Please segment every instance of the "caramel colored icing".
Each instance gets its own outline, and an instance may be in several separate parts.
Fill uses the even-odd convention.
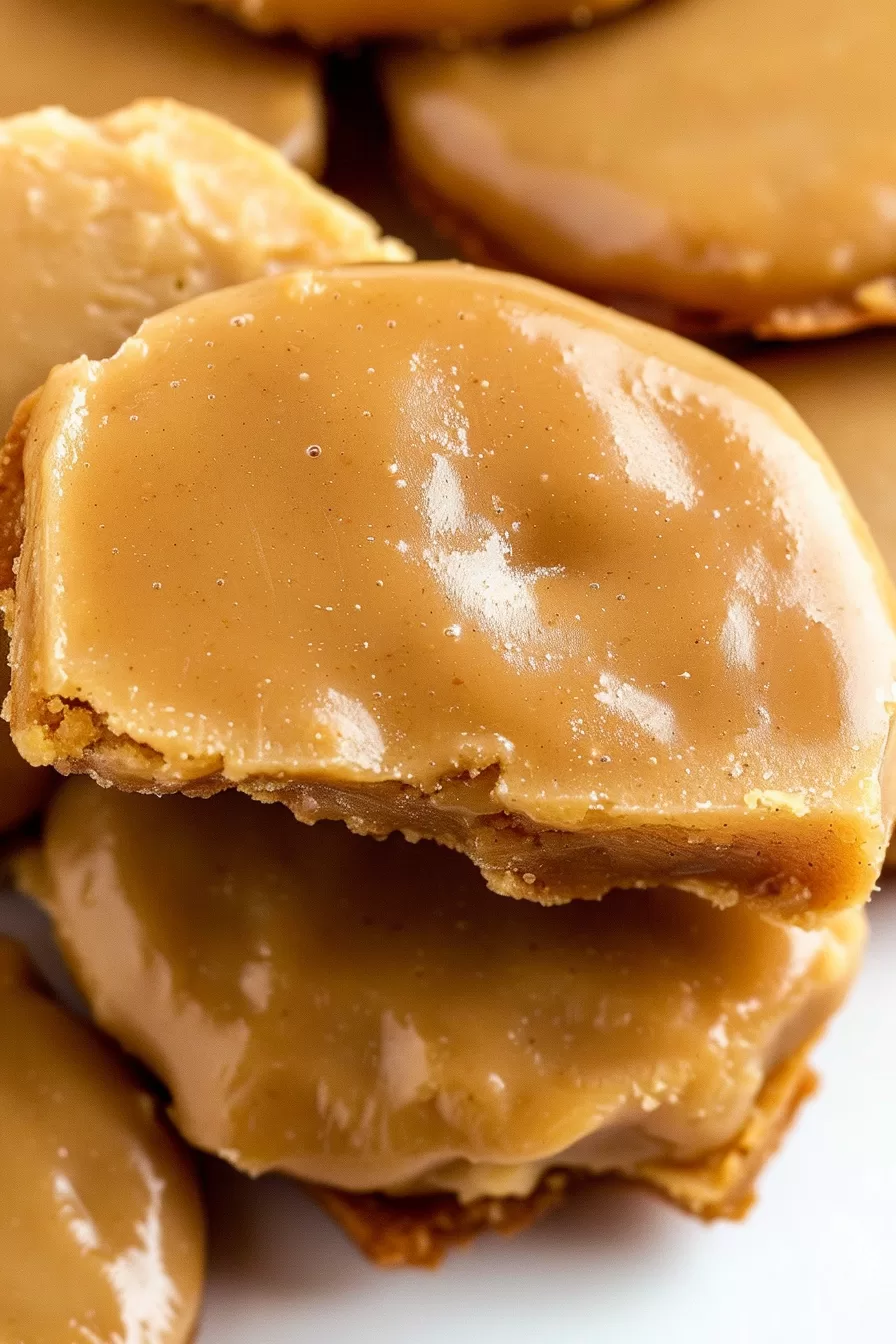
[[[41,807],[50,793],[54,780],[54,773],[48,769],[35,769],[24,761],[14,746],[7,726],[4,722],[0,727],[0,834],[15,828]],[[9,690],[8,640],[0,629],[0,702]]]
[[[68,959],[100,1022],[163,1078],[173,1094],[173,1118],[188,1138],[254,1174],[272,1169],[346,1189],[453,1190],[464,1200],[483,1194],[526,1194],[550,1165],[630,1172],[659,1159],[690,1162],[731,1142],[742,1127],[765,1080],[813,1037],[837,1005],[856,966],[864,935],[864,915],[846,911],[808,930],[775,924],[742,907],[722,912],[690,895],[668,891],[622,893],[552,909],[493,895],[464,857],[394,836],[379,845],[332,823],[299,827],[285,810],[229,794],[212,800],[138,797],[77,780],[65,784],[50,807],[40,883]]]
[[[879,558],[815,440],[775,392],[711,352],[535,282],[448,263],[298,272],[208,296],[152,320],[110,360],[57,367],[31,411],[24,453],[25,537],[16,587],[11,718],[15,742],[27,759],[142,789],[208,792],[234,785],[263,797],[281,796],[304,821],[343,817],[357,830],[424,834],[469,852],[495,889],[552,902],[623,886],[672,884],[716,898],[770,900],[789,914],[865,900],[878,872],[892,806],[880,787],[891,713],[894,655],[889,586]]]
[[[777,346],[751,352],[744,362],[753,371],[776,387],[793,405],[817,435],[836,466],[869,526],[892,575],[896,575],[896,340],[892,335],[880,333],[843,340],[797,345]],[[887,856],[888,867],[896,866],[896,845],[892,841]]]
[[[745,359],[746,366],[772,384],[789,400],[819,438],[837,468],[870,528],[892,575],[896,575],[896,338],[884,333],[816,344],[779,346],[751,351]]]
[[[138,1087],[118,1055],[88,1027],[66,1013],[31,981],[23,952],[6,939],[0,940],[0,1327],[0,1338],[12,1344],[72,1344],[76,1340],[129,1344],[183,1344],[192,1337],[203,1281],[204,1231],[198,1192],[186,1156],[157,1118],[154,1101]]]
[[[108,355],[150,315],[187,296],[296,264],[408,256],[401,245],[381,238],[373,221],[290,168],[278,153],[212,116],[171,102],[142,102],[97,122],[82,121],[57,108],[0,122],[0,312],[0,420],[8,424],[18,400],[44,379],[50,366],[84,352],[96,357]],[[45,779],[28,771],[11,746],[4,726],[0,735],[0,830],[24,818],[46,791]],[[55,29],[8,22],[8,2],[0,11],[7,53],[28,33],[33,46],[52,51]],[[143,8],[116,5],[119,38],[137,22]],[[70,74],[88,95],[98,93],[98,80],[85,78],[85,57]],[[80,33],[86,42],[95,5],[78,8]],[[0,102],[14,89],[9,76],[0,83]],[[59,13],[73,14],[74,6],[59,4]],[[35,72],[33,65],[20,69],[21,79]],[[194,69],[199,92],[203,67]],[[152,50],[143,44],[142,55],[148,62]],[[176,15],[175,30],[188,19]]]
[[[548,42],[482,51],[401,53],[386,64],[385,85],[399,146],[438,213],[474,250],[583,292],[606,297],[671,324],[695,328],[759,329],[764,333],[797,336],[896,319],[896,80],[896,9],[891,0],[754,0],[674,0],[648,5],[613,24]]]
[[[325,115],[317,61],[298,49],[240,35],[221,19],[167,0],[0,0],[0,117],[58,104],[81,116],[103,115],[141,96],[177,98],[216,113],[281,148],[295,163],[312,172],[322,167]]]
[[[420,5],[407,4],[407,0],[199,0],[259,31],[293,30],[314,44],[331,45],[368,37],[425,35],[448,38],[495,35],[509,31],[548,25],[587,25],[594,16],[628,8],[640,0],[537,0],[426,0]]]
[[[195,294],[291,266],[408,255],[400,245],[381,239],[372,221],[289,166],[277,152],[212,115],[169,101],[143,101],[95,122],[80,120],[57,108],[0,122],[0,310],[3,316],[0,374],[0,418],[8,425],[17,401],[41,382],[52,365],[85,353],[97,358],[109,355],[147,316]]]

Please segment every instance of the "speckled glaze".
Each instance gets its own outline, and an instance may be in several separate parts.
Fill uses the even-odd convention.
[[[547,900],[666,880],[722,898],[768,894],[815,906],[865,899],[877,874],[888,822],[880,791],[892,696],[894,646],[884,570],[829,464],[802,423],[771,390],[721,359],[658,331],[530,281],[448,264],[301,272],[210,296],[150,321],[112,360],[57,368],[32,412],[25,449],[26,535],[17,585],[12,712],[14,739],[27,758],[147,788],[304,788],[289,799],[301,817],[344,816],[359,828],[427,833],[471,852],[497,887]],[[520,819],[525,852],[489,857],[455,828],[498,814]],[[515,845],[517,832],[495,824],[488,843]],[[395,815],[376,817],[364,809],[373,797]]]

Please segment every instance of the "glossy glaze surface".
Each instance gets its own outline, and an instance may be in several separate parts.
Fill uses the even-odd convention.
[[[139,97],[171,97],[205,108],[282,149],[299,167],[316,172],[323,164],[324,117],[322,89],[316,60],[294,46],[247,38],[224,21],[170,0],[5,0],[0,0],[0,114],[4,117],[50,105],[87,117],[109,113]]]
[[[631,6],[639,0],[589,0],[581,5],[572,0],[429,0],[415,7],[400,0],[202,0],[213,8],[232,16],[248,26],[263,31],[294,30],[312,42],[330,46],[360,38],[423,35],[447,38],[489,36],[529,27],[552,25],[586,27],[593,17]]]
[[[370,259],[389,253],[372,221],[291,168],[276,151],[209,114],[172,102],[147,100],[92,123],[53,108],[0,122],[0,309],[3,313],[0,418],[8,426],[17,401],[41,383],[52,365],[85,352],[96,358],[108,355],[150,315],[192,295],[292,265]]]
[[[884,333],[824,343],[753,349],[742,359],[746,366],[777,388],[793,405],[821,441],[841,475],[868,524],[892,574],[896,574],[896,338]]]
[[[821,905],[866,897],[884,844],[879,779],[889,724],[894,649],[883,570],[813,439],[772,390],[698,347],[535,283],[451,264],[298,273],[209,297],[154,320],[103,365],[82,361],[54,371],[32,416],[25,454],[27,532],[17,586],[12,717],[15,740],[27,758],[159,789],[307,785],[313,796],[290,799],[303,819],[343,815],[360,828],[434,834],[472,852],[470,836],[449,831],[504,812],[559,833],[520,858],[476,856],[496,886],[548,900],[639,882],[676,881],[731,899],[742,889]],[[621,857],[564,845],[563,833],[593,831],[602,844],[624,834]],[[517,843],[498,816],[496,843]],[[545,880],[528,862],[557,865]],[[364,812],[374,794],[388,815]]]
[[[889,0],[755,0],[673,0],[651,5],[595,31],[511,48],[455,53],[401,53],[387,62],[385,85],[399,143],[410,166],[460,232],[476,234],[496,258],[584,292],[651,305],[668,320],[743,328],[771,320],[798,326],[792,308],[824,301],[852,305],[863,286],[893,275],[896,265],[896,149],[890,129],[896,112],[896,9]],[[859,298],[893,320],[896,292],[885,285]]]
[[[628,1169],[657,1156],[692,1159],[732,1140],[768,1074],[819,1029],[846,989],[863,941],[863,915],[850,911],[811,931],[778,927],[743,909],[721,912],[691,896],[667,892],[620,894],[551,910],[490,894],[469,861],[428,844],[354,837],[341,825],[297,826],[286,810],[229,794],[212,800],[142,798],[71,780],[52,804],[44,856],[44,893],[72,967],[102,1023],[157,1070],[173,1091],[175,1120],[190,1139],[254,1173],[271,1168],[346,1188],[450,1188],[462,1194],[526,1192],[552,1158],[593,1169]]]
[[[86,1025],[68,1014],[32,983],[24,956],[15,943],[0,940],[0,1213],[0,1338],[12,1344],[74,1344],[74,1340],[102,1344],[187,1344],[196,1321],[203,1279],[204,1231],[198,1192],[185,1154],[159,1122],[153,1101],[139,1088],[116,1052]]]

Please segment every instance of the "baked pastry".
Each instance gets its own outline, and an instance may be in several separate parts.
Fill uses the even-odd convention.
[[[189,1141],[252,1173],[278,1170],[307,1181],[374,1259],[427,1261],[452,1238],[533,1213],[560,1196],[568,1179],[614,1171],[653,1184],[682,1206],[705,1216],[743,1213],[757,1171],[806,1084],[806,1051],[842,998],[856,967],[864,936],[864,914],[844,911],[809,930],[777,924],[741,906],[724,912],[690,895],[667,891],[621,893],[552,909],[491,894],[467,859],[426,842],[411,846],[397,835],[379,844],[332,823],[302,828],[279,806],[262,807],[233,793],[209,801],[139,797],[74,779],[50,803],[42,857],[24,875],[54,919],[61,947],[100,1024],[162,1077],[172,1095],[172,1117]]]
[[[424,204],[470,255],[525,271],[693,333],[740,329],[780,337],[816,336],[896,320],[896,149],[890,129],[896,112],[896,7],[888,0],[755,0],[676,0],[644,7],[614,24],[547,42],[457,53],[400,52],[385,61],[384,86],[399,148]]]
[[[492,36],[505,32],[550,25],[588,26],[593,17],[628,8],[640,0],[588,0],[580,5],[571,0],[428,0],[420,6],[409,5],[402,0],[199,0],[254,29],[266,32],[291,30],[313,43],[327,46],[368,38],[391,36],[431,36],[453,43],[460,38]]]
[[[14,586],[10,714],[14,741],[26,759],[136,790],[208,794],[234,786],[264,800],[282,799],[301,820],[342,819],[358,831],[429,836],[470,855],[494,890],[550,903],[624,887],[671,885],[728,904],[740,898],[794,919],[866,900],[879,871],[893,806],[886,778],[895,668],[890,585],[875,549],[816,440],[774,391],[709,351],[531,280],[449,263],[301,271],[203,297],[149,321],[111,360],[59,366],[13,427],[6,452],[11,476],[24,448],[24,516],[14,507],[15,481],[4,497],[25,536]]]
[[[24,952],[8,939],[0,939],[0,1188],[0,1338],[42,1344],[71,1344],[75,1340],[184,1344],[191,1339],[199,1309],[204,1271],[204,1225],[197,1185],[185,1151],[159,1118],[154,1100],[142,1089],[112,1046],[48,997],[30,972]]]
[[[287,165],[278,153],[211,115],[171,102],[141,102],[94,123],[55,108],[0,122],[0,302],[4,315],[0,347],[0,418],[8,424],[19,398],[32,390],[54,364],[85,352],[95,357],[109,355],[149,315],[195,293],[301,263],[408,257],[402,244],[381,237],[372,220]],[[49,784],[17,757],[3,725],[0,734],[0,831],[22,820],[44,798]],[[0,648],[0,699],[8,690],[5,647]],[[142,11],[128,8],[128,24]]]
[[[79,116],[93,117],[108,113],[143,96],[176,98],[212,112],[279,148],[297,165],[313,174],[323,168],[325,117],[321,76],[317,59],[299,48],[241,35],[220,17],[162,0],[0,0],[0,31],[4,37],[0,61],[0,116],[5,117],[49,105],[61,105]]]
[[[407,248],[381,237],[372,220],[292,168],[274,150],[210,114],[166,100],[146,100],[91,123],[54,108],[13,118],[0,124],[0,247],[4,259],[0,295],[4,316],[2,365],[0,369],[0,415],[8,425],[17,401],[42,381],[51,366],[85,352],[96,358],[108,355],[150,315],[195,294],[296,265],[407,257]]]

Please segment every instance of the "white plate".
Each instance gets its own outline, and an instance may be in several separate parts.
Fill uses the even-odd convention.
[[[857,988],[816,1055],[823,1082],[762,1179],[759,1203],[745,1224],[702,1226],[641,1191],[595,1188],[515,1239],[482,1237],[471,1250],[452,1255],[438,1272],[373,1270],[296,1187],[283,1179],[248,1180],[215,1165],[209,1175],[213,1243],[207,1304],[197,1344],[538,1344],[891,1344],[896,1340],[896,883],[874,901],[871,947]],[[0,904],[0,928],[28,938],[46,969],[51,954],[41,920],[16,898]]]

